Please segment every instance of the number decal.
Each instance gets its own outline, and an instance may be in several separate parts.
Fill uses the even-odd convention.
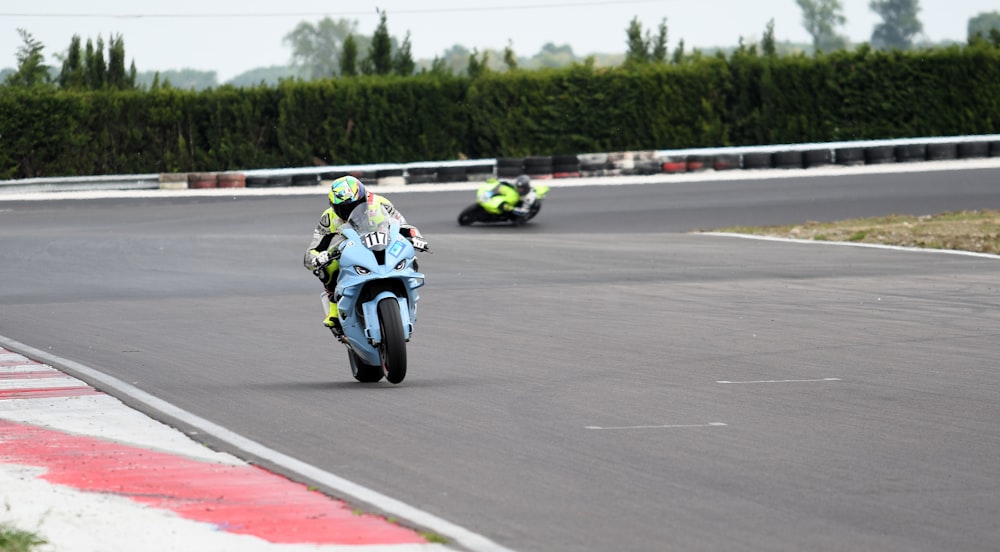
[[[387,244],[388,240],[388,235],[383,232],[370,232],[364,236],[363,240],[366,247],[371,248],[377,246],[383,246]]]

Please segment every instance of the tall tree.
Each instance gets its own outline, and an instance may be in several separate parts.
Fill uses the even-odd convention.
[[[385,75],[389,74],[392,69],[392,41],[387,26],[387,15],[385,11],[380,11],[380,22],[373,35],[371,43],[368,51],[368,55],[363,64],[362,69],[366,74]]]
[[[344,40],[339,61],[341,76],[354,76],[358,75],[358,46],[353,34],[349,34]]]
[[[663,18],[660,23],[658,29],[658,33],[652,44],[651,61],[654,63],[665,63],[667,60],[667,40],[668,32],[666,18]]]
[[[469,77],[474,78],[486,73],[489,71],[488,63],[489,55],[487,51],[483,51],[481,59],[478,56],[478,52],[474,49],[468,59],[467,73]]]
[[[849,42],[846,37],[837,33],[837,27],[842,26],[846,23],[846,18],[843,14],[843,7],[840,0],[796,0],[803,13],[803,25],[807,31],[813,38],[813,47],[816,52],[829,51],[845,48]]]
[[[99,89],[107,86],[118,89],[135,89],[137,74],[134,60],[127,71],[125,67],[125,52],[123,38],[119,35],[112,35],[108,48],[108,61],[105,65],[103,54],[103,41],[99,36],[96,49],[92,41],[88,39],[85,53],[81,47],[81,40],[78,35],[74,35],[66,52],[62,57],[62,67],[57,79],[59,86],[65,89]]]
[[[84,64],[86,68],[87,82],[88,88],[95,89],[101,89],[107,84],[107,67],[103,53],[104,47],[103,39],[99,34],[95,45],[89,38],[87,41]]]
[[[518,61],[513,49],[512,42],[509,40],[507,45],[504,50],[503,55],[503,60],[509,71],[517,69],[518,65]]]
[[[121,35],[111,35],[108,49],[108,62],[107,83],[110,87],[121,90],[134,88],[134,66],[133,64],[131,78],[129,73],[125,70],[125,54],[124,43]]]
[[[675,48],[672,57],[672,64],[679,64],[683,62],[685,54],[685,43],[682,38],[678,43],[677,47]]]
[[[643,32],[643,28],[637,17],[633,17],[626,31],[628,49],[625,55],[625,66],[631,66],[655,63],[665,63],[667,59],[667,29],[666,18],[662,19],[659,25],[657,37],[653,37],[649,31]]]
[[[407,76],[413,75],[416,65],[412,56],[410,38],[410,34],[408,31],[403,42],[396,50],[392,58],[393,72],[398,75]]]
[[[918,16],[920,9],[919,0],[871,0],[869,4],[870,9],[875,12],[882,18],[882,22],[875,26],[871,39],[872,46],[876,48],[906,50],[912,46],[913,38],[922,32],[923,28]]]
[[[344,19],[335,21],[327,17],[320,21],[315,25],[305,22],[300,23],[293,31],[284,36],[283,42],[292,47],[292,63],[309,79],[330,78],[341,73],[340,61],[343,57],[342,52],[348,37],[353,37],[357,48],[361,46],[369,40],[357,34],[357,22]]]
[[[768,23],[762,38],[761,46],[762,54],[767,57],[774,57],[777,53],[776,43],[774,33],[774,19],[772,18]]]
[[[625,55],[625,66],[645,64],[648,60],[650,41],[648,34],[644,36],[642,26],[636,15],[630,22],[629,26],[626,30],[627,40],[626,39],[627,49]]]
[[[51,80],[49,69],[45,64],[45,59],[43,53],[44,45],[35,39],[32,35],[22,28],[18,28],[17,31],[21,37],[23,44],[18,48],[16,56],[18,63],[16,71],[7,76],[6,83],[11,86],[26,87],[35,87],[49,84]]]
[[[57,79],[59,86],[64,89],[80,89],[86,87],[86,74],[80,36],[78,35],[73,35],[70,45],[62,62],[62,67]]]

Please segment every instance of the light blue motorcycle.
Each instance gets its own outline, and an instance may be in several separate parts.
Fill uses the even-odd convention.
[[[402,383],[407,371],[406,343],[410,340],[417,317],[418,288],[424,285],[424,275],[419,272],[413,244],[400,233],[399,223],[387,214],[382,205],[363,203],[353,210],[346,223],[337,229],[343,239],[331,249],[332,261],[339,261],[339,274],[335,292],[343,335],[340,339],[347,347],[352,373],[356,380],[367,383],[378,382],[384,377],[392,384]],[[323,294],[324,314],[329,308],[329,298]],[[336,264],[332,262],[327,270],[336,270]]]

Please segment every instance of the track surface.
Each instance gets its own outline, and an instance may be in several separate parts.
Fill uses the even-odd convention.
[[[320,326],[319,285],[299,263],[325,197],[124,199],[0,202],[0,334],[102,371],[257,442],[434,514],[518,551],[807,550],[981,551],[996,548],[1000,510],[1000,260],[955,255],[763,241],[686,233],[694,229],[1000,206],[1000,169],[554,189],[536,223],[524,228],[459,228],[453,221],[473,192],[401,193],[388,195],[430,241],[435,254],[420,257],[427,279],[404,383],[365,385],[352,380],[343,349]]]

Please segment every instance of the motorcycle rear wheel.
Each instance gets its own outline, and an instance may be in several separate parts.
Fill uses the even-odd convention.
[[[367,365],[354,351],[349,349],[348,353],[352,374],[357,381],[364,383],[374,383],[380,381],[385,373],[381,365]]]
[[[403,332],[401,316],[399,310],[399,302],[394,298],[385,298],[380,301],[377,307],[382,337],[379,350],[387,381],[394,384],[402,382],[405,377],[407,368],[406,343]]]

